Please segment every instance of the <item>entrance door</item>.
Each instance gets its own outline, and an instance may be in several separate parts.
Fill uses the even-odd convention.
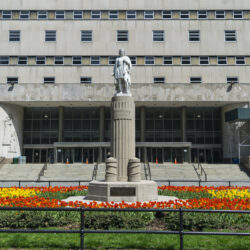
[[[164,162],[172,162],[171,151],[171,149],[169,148],[164,148],[163,152],[164,150]]]
[[[47,161],[47,149],[41,149],[41,161],[42,163],[46,163]]]
[[[39,163],[40,161],[40,149],[34,149],[34,153],[33,158],[34,156],[33,160],[34,158],[33,162],[35,163]]]
[[[74,148],[74,162],[82,162],[82,148]]]

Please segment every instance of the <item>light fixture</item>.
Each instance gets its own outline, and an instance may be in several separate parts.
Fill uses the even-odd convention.
[[[44,118],[47,119],[48,117],[47,113],[46,115],[45,113]]]

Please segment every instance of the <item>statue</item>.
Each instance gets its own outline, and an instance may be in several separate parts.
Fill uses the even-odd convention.
[[[130,72],[132,68],[132,65],[129,57],[125,55],[125,53],[124,49],[120,49],[119,52],[119,56],[116,60],[114,68],[113,76],[115,77],[116,83],[115,82],[116,90],[116,96],[127,95],[131,96],[130,89],[131,85]]]

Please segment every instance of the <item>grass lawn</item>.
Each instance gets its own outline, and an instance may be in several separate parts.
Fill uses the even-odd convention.
[[[157,235],[135,234],[99,234],[97,235],[89,234],[85,236],[85,249],[145,249],[179,249],[179,236],[175,235]],[[0,233],[0,243],[1,249],[17,248],[28,249],[79,249],[80,239],[79,234],[6,234]],[[209,250],[213,249],[218,250],[232,250],[246,250],[250,249],[250,237],[224,236],[184,236],[184,249],[201,250],[205,249]]]

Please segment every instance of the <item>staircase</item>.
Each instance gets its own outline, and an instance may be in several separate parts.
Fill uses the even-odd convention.
[[[3,164],[0,170],[0,180],[29,180],[36,181],[41,170],[44,164]]]
[[[44,171],[44,175],[42,176],[41,176],[40,180],[44,181],[55,180],[83,180],[90,181],[92,178],[94,168],[94,164],[88,164],[76,163],[74,164],[48,164],[47,168],[48,169]],[[105,178],[105,165],[103,164],[99,164],[97,173],[96,180],[104,180]]]

